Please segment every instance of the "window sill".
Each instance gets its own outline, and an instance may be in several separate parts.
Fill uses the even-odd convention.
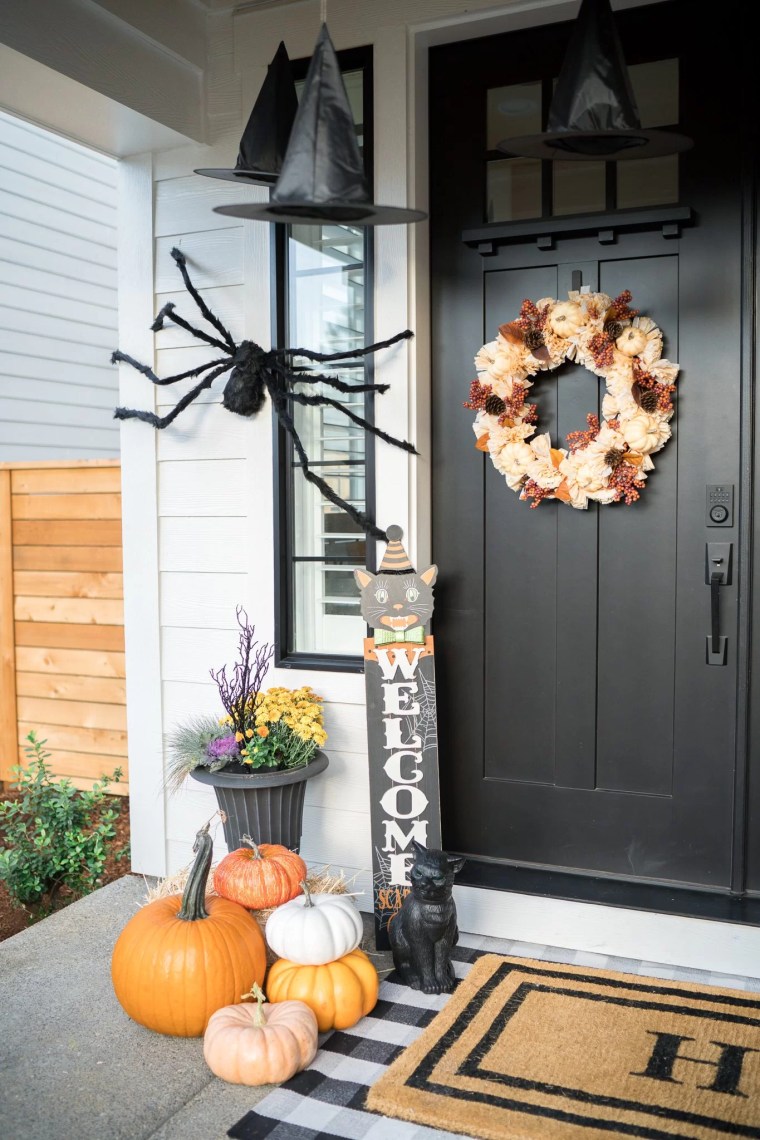
[[[300,653],[294,653],[284,656],[276,656],[274,663],[275,668],[298,670],[311,670],[325,672],[352,673],[363,673],[364,669],[363,659],[359,656],[347,655],[324,655]]]

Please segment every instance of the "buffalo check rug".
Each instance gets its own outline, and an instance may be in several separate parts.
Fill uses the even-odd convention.
[[[392,972],[382,983],[377,1007],[352,1029],[325,1035],[313,1064],[260,1101],[226,1134],[233,1140],[450,1140],[463,1136],[581,1140],[634,1136],[657,1140],[704,1140],[708,1137],[760,1137],[760,981],[633,960],[464,935],[453,956],[457,978],[469,980],[452,995],[423,995],[401,984]],[[518,1016],[538,1001],[537,1034],[546,1031],[517,1074],[506,1069],[497,1044],[512,1046],[506,1032],[526,1032]],[[591,1081],[580,1081],[573,1040],[579,1018],[588,1014],[598,1063]],[[599,1075],[611,1055],[628,1084],[608,1088]],[[639,1032],[636,1052],[626,1055],[631,1029],[624,1032],[612,1017],[619,1010]],[[428,1036],[425,1030],[450,1002],[450,1007]],[[556,1049],[557,1034],[565,1033],[568,1048]],[[371,1099],[381,1111],[370,1111],[366,1102],[371,1088]],[[700,987],[721,986],[725,997]],[[527,1025],[527,1039],[534,1043],[533,1029]]]

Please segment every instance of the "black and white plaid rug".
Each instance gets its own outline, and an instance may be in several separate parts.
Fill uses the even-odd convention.
[[[311,1066],[280,1086],[230,1129],[227,1135],[234,1140],[365,1140],[461,1140],[461,1136],[377,1115],[364,1109],[364,1101],[368,1088],[377,1081],[406,1046],[415,1040],[445,1004],[449,995],[424,995],[397,982],[394,973],[381,983],[378,1002],[373,1012],[350,1030],[332,1032],[325,1037]],[[457,977],[462,978],[484,950],[456,947],[453,955]]]
[[[233,1140],[437,1140],[463,1140],[461,1135],[377,1115],[364,1109],[366,1093],[407,1045],[415,1040],[448,1000],[448,995],[423,995],[397,982],[393,973],[381,984],[378,1005],[352,1029],[326,1035],[311,1066],[270,1093],[226,1133]],[[457,978],[463,978],[481,954],[490,953],[583,965],[632,974],[682,980],[760,991],[760,980],[734,977],[691,969],[663,966],[657,963],[464,934],[452,955]]]

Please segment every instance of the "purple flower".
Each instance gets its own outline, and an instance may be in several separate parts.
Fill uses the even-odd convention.
[[[207,756],[212,760],[219,760],[232,758],[239,756],[239,748],[234,734],[230,734],[219,738],[215,739],[210,742],[206,749]]]

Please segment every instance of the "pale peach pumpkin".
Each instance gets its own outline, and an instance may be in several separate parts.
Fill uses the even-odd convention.
[[[264,993],[258,985],[254,985],[251,995],[257,1000],[253,1003],[226,1006],[211,1016],[204,1038],[204,1057],[211,1071],[223,1081],[251,1086],[285,1081],[307,1066],[313,1060],[317,1050],[317,1020],[312,1010],[301,1001],[287,1001],[276,1004],[264,1003]]]

